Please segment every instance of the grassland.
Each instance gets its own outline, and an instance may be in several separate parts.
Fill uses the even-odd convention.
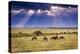
[[[35,31],[38,30],[39,30],[43,33],[46,34],[44,33],[48,34],[47,33],[49,34],[45,36],[49,39],[47,40],[49,41],[44,41],[43,38],[44,36],[40,35],[42,36],[37,36],[37,40],[33,40],[32,42],[31,38],[32,40],[32,35],[30,37],[29,35],[23,36],[23,35],[20,37],[14,37],[16,38],[12,37],[11,38],[11,51],[14,52],[27,52],[40,51],[48,51],[53,50],[51,51],[56,50],[62,50],[73,49],[77,49],[78,47],[78,34],[76,33],[67,33],[70,32],[77,32],[77,29],[30,29],[24,28],[26,29],[20,28],[18,29],[14,28],[11,30],[11,34],[13,34],[10,36],[14,36],[13,33],[19,34],[17,33],[21,32],[24,33],[31,34]],[[51,37],[56,35],[51,34],[50,36],[49,33],[59,33],[62,32],[66,32],[66,34],[61,34],[57,35],[58,37],[63,36],[64,36],[65,39],[64,40],[62,39],[54,40],[50,40]]]

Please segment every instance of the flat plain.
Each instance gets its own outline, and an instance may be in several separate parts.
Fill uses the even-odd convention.
[[[27,52],[42,51],[48,51],[61,50],[76,49],[78,48],[78,34],[77,29],[56,29],[52,28],[54,29],[45,28],[41,29],[43,28],[39,29],[41,28],[35,29],[31,28],[33,29],[23,28],[12,28],[11,31],[11,36],[10,34],[11,38],[10,37],[11,41],[11,52]],[[51,37],[55,37],[56,35],[57,33],[57,37],[63,36],[65,38],[63,39],[51,40]],[[44,34],[43,35],[38,35],[40,36],[34,35],[33,36],[34,31],[40,31]],[[45,38],[46,36],[48,40],[49,41],[43,40],[44,36],[45,34]],[[36,36],[37,40],[32,40],[32,36],[33,37]]]

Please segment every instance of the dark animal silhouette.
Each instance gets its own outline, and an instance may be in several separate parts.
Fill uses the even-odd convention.
[[[62,36],[60,37],[58,38],[60,39],[66,39]]]
[[[58,40],[58,36],[54,36],[49,39],[51,40]]]
[[[42,39],[48,41],[47,37],[45,37]]]
[[[35,37],[32,37],[32,40],[37,40],[37,39],[36,35]]]

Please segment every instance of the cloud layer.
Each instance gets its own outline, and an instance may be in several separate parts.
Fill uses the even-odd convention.
[[[13,27],[25,27],[25,25],[28,26],[26,25],[29,22],[29,20],[31,20],[32,17],[36,20],[36,18],[39,18],[42,17],[41,19],[43,18],[46,17],[45,20],[47,19],[49,20],[50,19],[51,20],[50,18],[52,18],[53,22],[51,23],[51,25],[48,24],[46,25],[53,26],[54,25],[54,27],[58,26],[58,23],[56,21],[60,21],[60,23],[64,23],[64,21],[63,21],[63,17],[65,17],[65,18],[68,17],[68,18],[71,18],[71,19],[68,19],[68,21],[67,21],[65,24],[68,25],[67,22],[71,20],[71,22],[73,25],[70,24],[69,26],[71,25],[71,26],[74,26],[74,23],[72,23],[73,21],[71,19],[74,19],[72,18],[73,17],[73,15],[78,15],[76,14],[77,13],[77,8],[76,7],[70,7],[70,6],[69,7],[60,7],[60,6],[50,6],[50,9],[48,10],[37,9],[36,11],[35,9],[18,9],[18,10],[14,9],[11,10],[11,13],[13,13],[11,14],[12,15],[12,18],[15,18],[15,16],[20,16],[18,14],[22,13],[26,15],[24,17],[21,17],[22,20],[19,21],[18,23],[17,23],[13,26],[13,24],[14,22],[12,24]],[[63,24],[59,24],[60,26],[67,27],[64,25]],[[33,27],[36,26],[37,23],[36,22],[34,22],[35,23],[35,25],[33,25]],[[51,21],[47,21],[47,23]],[[36,18],[34,18],[34,15]],[[77,16],[74,17],[77,18]],[[29,26],[32,26],[32,25],[29,25]],[[45,23],[45,21],[43,23]],[[43,16],[40,16],[43,15]],[[42,20],[41,20],[42,23]],[[36,15],[36,16],[35,15]],[[62,18],[61,18],[62,17]],[[60,19],[59,18],[60,18]],[[40,19],[39,19],[40,20]],[[77,20],[77,19],[76,20]],[[62,20],[62,21],[61,21]],[[53,23],[53,24],[52,24]],[[43,25],[42,26],[43,26]]]

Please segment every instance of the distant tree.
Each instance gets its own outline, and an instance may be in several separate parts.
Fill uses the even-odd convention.
[[[77,34],[79,32],[72,32],[73,34]]]
[[[66,34],[66,32],[63,33]]]
[[[37,36],[43,35],[44,34],[40,31],[34,31],[33,34],[35,34]]]
[[[19,34],[22,34],[22,32],[19,32]]]

